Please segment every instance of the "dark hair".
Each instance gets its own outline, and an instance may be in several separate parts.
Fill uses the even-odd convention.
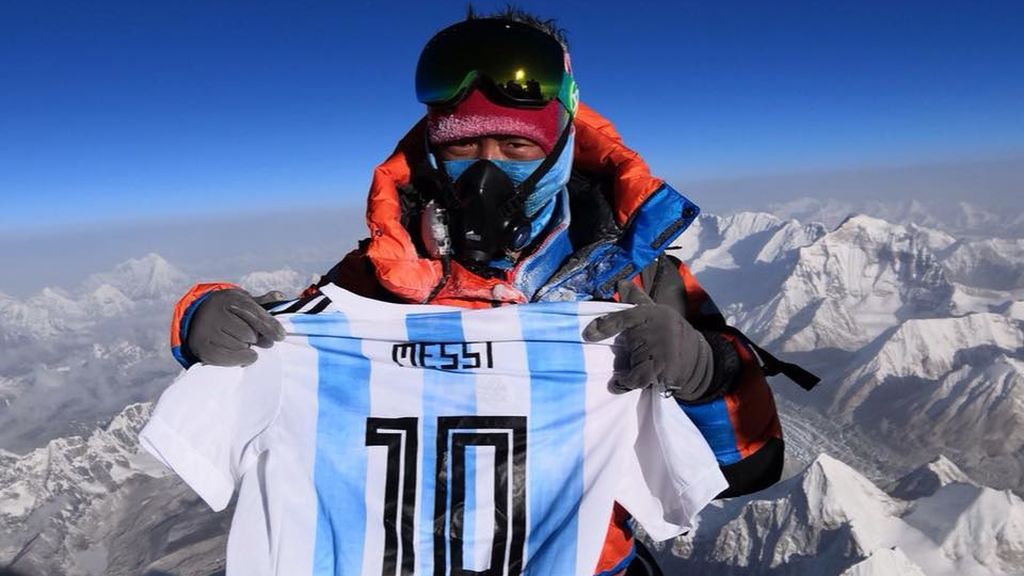
[[[532,13],[510,4],[503,9],[492,13],[482,14],[477,12],[471,3],[467,7],[466,20],[483,19],[495,19],[512,21],[530,25],[558,41],[568,53],[568,43],[566,31],[562,28],[558,27],[554,19],[544,19]]]

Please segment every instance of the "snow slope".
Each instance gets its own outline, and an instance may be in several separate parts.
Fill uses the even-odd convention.
[[[173,304],[194,280],[158,255],[150,254],[120,263],[110,271],[93,274],[82,285],[74,288],[46,288],[23,301],[0,293],[0,423],[0,449],[21,453],[43,445],[53,438],[74,434],[88,434],[96,425],[118,413],[126,404],[154,399],[180,368],[170,355],[167,330]],[[236,281],[258,293],[274,288],[293,295],[308,285],[314,275],[287,270],[254,272]]]
[[[54,439],[45,446],[21,456],[0,450],[0,564],[29,575],[56,574],[67,576],[135,576],[155,570],[206,576],[222,568],[228,513],[214,514],[178,480],[138,447],[137,435],[152,410],[150,404],[133,404],[87,437],[73,436]]]
[[[1020,498],[994,488],[1024,489],[1024,291],[1020,240],[964,238],[914,224],[900,225],[865,216],[846,217],[835,230],[763,214],[739,214],[726,217],[703,215],[673,251],[691,264],[731,321],[770,350],[812,365],[826,380],[809,395],[775,378],[787,432],[791,479],[763,493],[709,507],[694,533],[670,546],[683,561],[665,556],[670,569],[709,570],[724,574],[1022,574]],[[166,327],[171,303],[192,280],[157,255],[147,255],[93,276],[77,289],[49,288],[23,301],[0,294],[0,509],[0,563],[11,559],[28,573],[137,575],[148,570],[205,576],[221,569],[226,516],[211,515],[181,483],[146,464],[126,438],[148,407],[130,404],[153,399],[178,370],[166,351]],[[308,284],[314,274],[284,269],[250,274],[236,280],[255,294],[278,288],[293,293]],[[929,462],[938,453],[946,456],[896,480],[908,467]],[[838,458],[817,456],[824,449]]]
[[[800,474],[754,496],[715,503],[703,513],[695,530],[661,551],[659,557],[669,574],[700,570],[716,574],[858,574],[862,575],[925,574],[940,576],[1019,574],[1024,546],[1024,501],[1007,491],[1000,492],[965,481],[948,481],[929,494],[906,501],[890,496],[845,464],[823,454]]]
[[[804,405],[902,455],[896,461],[918,462],[941,450],[979,479],[996,487],[1024,490],[1024,328],[1021,302],[1024,297],[1024,264],[1020,239],[965,239],[915,224],[899,225],[863,215],[847,217],[836,229],[817,235],[812,227],[761,215],[738,214],[726,218],[704,217],[697,234],[682,242],[678,255],[689,257],[703,284],[716,298],[730,321],[769,350],[807,365],[825,379],[822,385],[809,395],[777,378],[776,391],[798,405]],[[840,449],[845,455],[864,452],[857,446]],[[791,242],[778,241],[781,235],[796,239]]]
[[[737,320],[766,343],[784,350],[803,351],[824,348],[855,350],[867,344],[887,329],[907,318],[945,315],[949,310],[953,287],[929,247],[929,240],[915,230],[864,216],[855,216],[810,245],[800,248],[796,264],[771,301]]]

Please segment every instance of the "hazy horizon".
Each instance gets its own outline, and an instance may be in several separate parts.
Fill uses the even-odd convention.
[[[309,267],[314,272],[323,273],[365,236],[364,207],[362,202],[339,203],[333,205],[199,214],[195,215],[120,219],[79,223],[73,226],[0,229],[0,292],[22,299],[47,286],[71,289],[94,272],[107,270],[121,262],[155,251],[192,276],[211,280],[235,278],[251,271]],[[929,205],[964,202],[995,214],[1024,213],[1024,156],[997,160],[908,165],[686,181],[668,180],[709,213],[724,215],[741,211],[772,211],[777,205],[804,198],[845,202],[898,202],[916,200]],[[1024,229],[1012,236],[1024,237]]]

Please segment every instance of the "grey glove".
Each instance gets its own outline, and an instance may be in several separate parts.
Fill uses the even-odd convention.
[[[689,322],[669,306],[657,304],[640,288],[628,281],[620,281],[617,286],[621,301],[636,305],[632,308],[611,313],[591,321],[582,333],[586,341],[599,341],[618,335],[616,342],[628,355],[628,369],[624,373],[618,372],[611,386],[622,392],[654,385],[659,391],[673,395],[676,399],[686,402],[701,399],[708,395],[713,382],[714,362],[711,348],[703,335],[691,326]]]
[[[200,362],[220,366],[246,366],[257,360],[257,353],[249,347],[254,344],[264,348],[270,348],[275,341],[283,341],[286,334],[283,326],[264,309],[260,304],[285,300],[285,296],[281,292],[273,291],[255,298],[243,289],[224,289],[211,293],[199,305],[191,321],[186,338],[187,346]]]

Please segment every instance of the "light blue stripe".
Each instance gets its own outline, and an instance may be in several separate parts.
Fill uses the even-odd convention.
[[[576,574],[577,514],[583,491],[583,430],[586,396],[586,373],[576,303],[545,303],[519,307],[519,317],[526,346],[531,382],[531,404],[529,420],[528,485],[530,520],[527,555],[531,560],[527,567],[532,574]]]
[[[347,319],[341,313],[321,316],[295,316],[290,319],[301,333],[310,334],[308,341],[318,352],[318,417],[314,479],[318,500],[318,516],[313,567],[313,576],[329,576],[360,573],[362,566],[366,517],[364,493],[366,470],[365,424],[369,409],[370,362],[361,352],[361,340],[351,337]]]
[[[456,371],[451,372],[427,368],[423,372],[422,421],[421,491],[420,533],[418,555],[419,574],[433,575],[434,506],[436,453],[436,420],[439,415],[476,414],[474,378],[469,374]],[[464,340],[461,311],[441,313],[411,314],[406,317],[407,338],[409,342],[460,342]],[[467,480],[476,477],[467,475]]]

